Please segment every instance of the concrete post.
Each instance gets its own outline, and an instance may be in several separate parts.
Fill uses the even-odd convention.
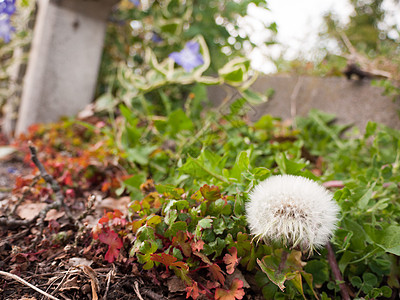
[[[101,57],[105,34],[107,19],[113,5],[117,3],[117,0],[39,0],[39,8],[28,65],[27,73],[25,77],[19,114],[16,129],[17,134],[23,132],[32,124],[38,122],[49,122],[58,120],[62,116],[74,115],[92,101],[94,94]]]

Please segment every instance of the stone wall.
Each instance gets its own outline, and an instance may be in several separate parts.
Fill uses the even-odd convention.
[[[325,78],[301,76],[292,77],[280,75],[278,76],[263,76],[257,79],[252,88],[255,92],[266,93],[270,88],[274,89],[274,93],[268,102],[257,106],[247,104],[246,109],[251,120],[256,120],[264,114],[269,114],[285,119],[283,120],[291,119],[296,116],[306,116],[310,109],[315,108],[328,113],[334,113],[337,117],[337,121],[344,124],[354,124],[363,131],[368,121],[378,122],[396,129],[400,129],[400,120],[399,116],[400,106],[400,99],[394,99],[382,95],[384,89],[372,86],[370,80],[347,80],[346,78],[334,77]],[[238,96],[230,89],[224,89],[217,87],[210,87],[209,94],[214,103],[219,104],[223,101],[231,101]]]

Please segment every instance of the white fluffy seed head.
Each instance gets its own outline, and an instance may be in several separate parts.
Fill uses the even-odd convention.
[[[311,180],[301,176],[285,175],[279,175],[270,177],[256,186],[250,194],[250,200],[246,205],[247,220],[252,234],[268,243],[272,242],[281,244],[283,246],[292,248],[299,247],[303,251],[307,251],[311,254],[314,249],[323,247],[328,242],[336,227],[337,217],[339,210],[337,203],[332,198],[332,194],[322,186]]]

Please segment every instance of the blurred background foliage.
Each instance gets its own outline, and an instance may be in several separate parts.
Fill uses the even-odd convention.
[[[106,42],[99,79],[98,93],[100,94],[116,87],[114,80],[118,67],[121,63],[133,69],[136,74],[144,74],[150,67],[146,62],[145,57],[146,49],[152,49],[158,60],[164,60],[171,52],[181,50],[184,44],[199,35],[204,37],[212,59],[211,64],[206,74],[216,74],[220,68],[233,58],[246,56],[245,46],[249,49],[256,46],[251,42],[247,33],[240,29],[237,23],[238,17],[246,15],[247,7],[251,2],[260,7],[266,8],[266,2],[258,0],[248,1],[197,1],[191,0],[187,1],[179,0],[157,1],[133,1],[123,0],[115,9],[111,17],[111,22],[107,33]],[[276,24],[272,23],[264,29],[276,32]]]
[[[151,49],[158,61],[163,61],[171,52],[181,50],[185,43],[200,35],[204,37],[211,58],[209,67],[203,74],[207,76],[215,76],[226,63],[237,57],[248,58],[250,52],[259,46],[254,43],[249,32],[240,27],[240,19],[247,15],[249,5],[268,10],[268,1],[255,0],[235,1],[176,0],[158,1],[122,0],[114,9],[109,22],[96,95],[104,108],[111,102],[121,102],[121,98],[126,98],[126,80],[121,80],[122,70],[129,71],[136,76],[145,76],[153,67],[146,59],[146,51]],[[356,53],[356,63],[362,68],[383,71],[391,76],[375,83],[384,87],[387,93],[395,96],[399,94],[398,86],[400,61],[399,30],[395,25],[386,22],[389,12],[383,8],[384,0],[349,0],[354,10],[347,23],[340,22],[338,16],[329,12],[325,16],[325,25],[321,28],[320,40],[333,40],[338,46],[334,54],[326,49],[320,49],[320,53],[310,60],[301,56],[292,60],[284,59],[283,55],[277,59],[269,58],[277,67],[277,73],[301,74],[319,76],[342,76],[350,57]],[[27,60],[34,22],[36,1],[30,0],[16,1],[17,10],[10,20],[15,29],[10,42],[6,44],[0,38],[0,105],[3,112],[6,101],[10,102],[11,110],[17,112],[18,103],[24,71],[24,65]],[[186,85],[168,84],[168,94],[174,95],[175,100],[186,99],[190,92]],[[265,30],[270,32],[270,38],[263,43],[267,47],[276,43],[276,35],[279,29],[276,23],[264,21]],[[161,101],[160,95],[152,93],[153,102]],[[352,48],[344,41],[343,37],[347,37]],[[245,67],[250,77],[253,71]],[[14,71],[22,65],[20,72]],[[11,72],[18,75],[11,78]]]
[[[343,72],[349,59],[356,60],[356,63],[364,68],[389,72],[392,79],[399,81],[400,63],[400,49],[399,44],[400,40],[399,29],[393,22],[388,22],[387,19],[393,15],[396,15],[396,11],[389,11],[383,7],[384,0],[348,0],[351,6],[353,11],[349,17],[347,22],[340,21],[340,16],[330,11],[324,15],[324,24],[319,34],[320,39],[326,41],[330,40],[337,45],[337,51],[333,52],[326,49],[319,49],[322,53],[321,58],[313,61],[307,60],[300,57],[290,61],[282,59],[277,60],[278,72],[286,72],[294,74],[305,74],[319,76],[343,76]]]

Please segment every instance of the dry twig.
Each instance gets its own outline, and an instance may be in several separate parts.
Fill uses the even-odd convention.
[[[134,290],[137,296],[140,300],[144,300],[140,293],[139,288],[139,284],[136,280],[134,283]]]
[[[7,272],[1,271],[0,270],[0,275],[13,279],[31,288],[52,300],[59,300],[59,299],[49,294],[33,285],[26,281],[20,277],[16,275]]]

